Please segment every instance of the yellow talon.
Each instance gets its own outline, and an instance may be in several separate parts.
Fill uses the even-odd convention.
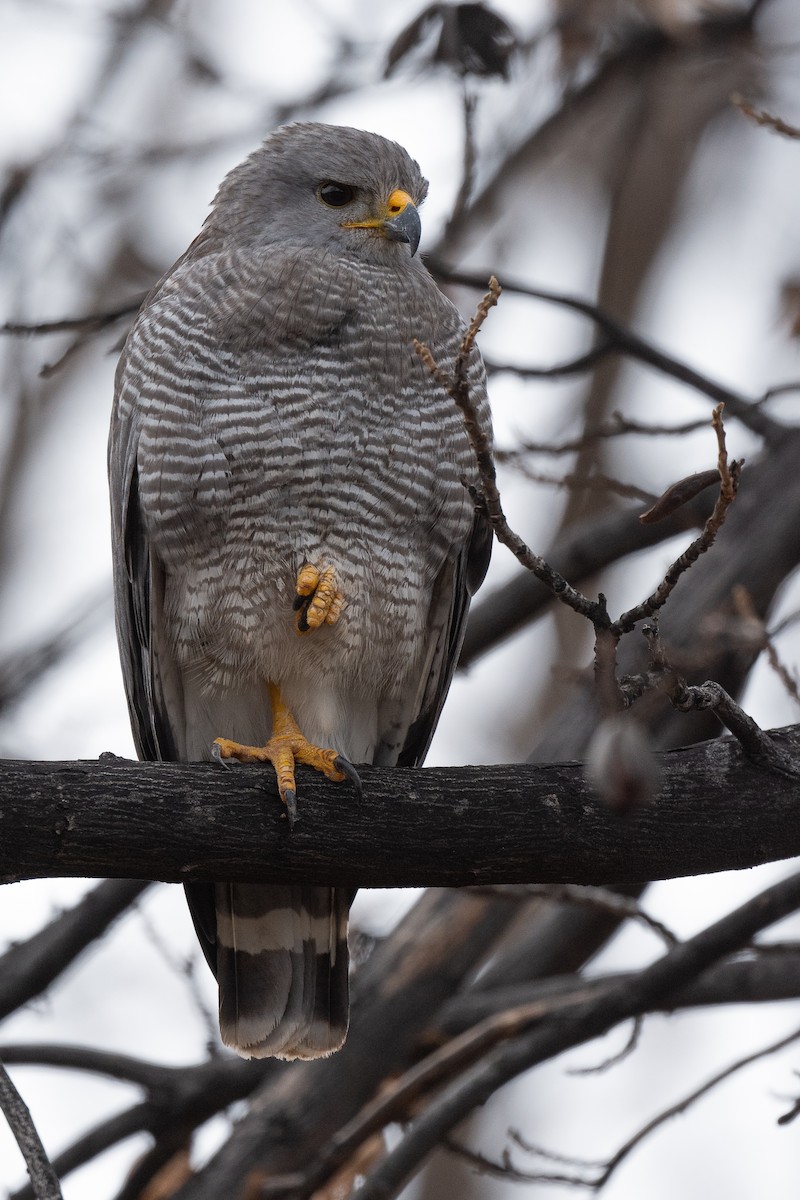
[[[272,736],[264,746],[247,746],[222,737],[214,740],[220,759],[235,758],[242,762],[270,762],[275,768],[279,793],[287,809],[290,825],[294,820],[296,805],[295,763],[309,765],[333,781],[340,782],[348,776],[336,765],[339,755],[335,750],[319,748],[308,741],[300,730],[293,716],[282,700],[278,686],[270,682],[269,687],[273,727]]]
[[[334,625],[339,618],[344,604],[344,594],[337,588],[334,567],[327,567],[321,572],[311,564],[307,563],[298,572],[296,583],[296,598],[294,604],[297,614],[295,621],[297,633],[306,634],[318,628],[323,624]]]
[[[296,589],[297,595],[303,597],[312,595],[318,585],[320,578],[320,574],[316,567],[307,562],[298,573],[296,583]]]

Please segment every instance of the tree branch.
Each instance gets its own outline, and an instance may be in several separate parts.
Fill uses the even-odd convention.
[[[651,1008],[650,1012],[672,1012],[693,1008],[748,1003],[768,1003],[797,998],[800,994],[800,947],[790,945],[781,949],[759,944],[747,954],[715,964],[677,991],[671,993]],[[574,974],[557,975],[486,989],[477,986],[454,996],[435,1016],[425,1036],[426,1044],[438,1045],[498,1013],[542,1003],[553,997],[575,997],[589,989],[598,994],[627,979],[635,979],[636,971],[586,977]]]
[[[0,957],[0,1021],[44,990],[135,901],[149,885],[148,881],[124,879],[102,881],[72,908],[62,913],[36,934],[24,942],[13,945]],[[4,811],[0,806],[0,827],[4,818]]]
[[[603,354],[619,354],[643,363],[683,383],[719,403],[724,403],[728,414],[735,417],[753,432],[774,443],[782,437],[784,427],[765,412],[758,403],[718,383],[649,343],[595,304],[581,298],[534,287],[504,278],[502,286],[504,291],[536,299],[577,312],[592,321],[603,337],[593,356],[593,361]],[[434,277],[447,283],[484,290],[488,273],[459,271],[437,259],[429,257],[426,264]]]
[[[682,508],[656,524],[643,524],[637,518],[635,509],[630,508],[606,513],[567,532],[563,541],[546,554],[562,575],[578,583],[614,562],[704,523],[709,511],[708,496],[700,495]],[[528,571],[516,575],[510,582],[482,595],[471,610],[464,644],[459,662],[459,669],[463,669],[550,606],[553,601],[553,592]]]
[[[143,1101],[104,1120],[53,1159],[52,1170],[60,1179],[146,1127],[146,1121],[150,1106]],[[31,1185],[26,1185],[9,1196],[7,1200],[38,1200],[39,1195]],[[61,1191],[47,1194],[47,1198],[61,1196]]]
[[[787,915],[800,905],[800,872],[771,887],[684,943],[678,945],[636,976],[610,988],[604,995],[579,1003],[570,1017],[547,1021],[497,1047],[438,1096],[410,1128],[403,1140],[367,1178],[359,1194],[365,1200],[392,1200],[425,1157],[475,1106],[483,1103],[506,1082],[531,1067],[556,1056],[564,1050],[597,1037],[616,1024],[639,1013],[690,980],[720,958],[748,941],[755,933]]]
[[[2,761],[0,774],[0,879],[7,882],[29,877],[127,875],[170,881],[207,880],[298,882],[343,886],[460,886],[479,883],[559,882],[616,884],[746,867],[800,854],[796,775],[784,773],[788,764],[800,774],[800,725],[767,734],[781,751],[782,773],[748,760],[739,744],[726,738],[660,754],[663,788],[656,804],[622,819],[599,802],[577,763],[421,769],[363,767],[364,797],[357,802],[344,784],[332,784],[313,771],[301,769],[300,818],[290,834],[275,788],[274,771],[253,765],[224,771],[215,764],[135,763],[113,758],[76,763]]]
[[[0,1108],[6,1118],[23,1156],[30,1177],[33,1196],[38,1200],[62,1200],[62,1194],[56,1173],[47,1156],[27,1106],[8,1075],[4,1066],[0,1062]]]

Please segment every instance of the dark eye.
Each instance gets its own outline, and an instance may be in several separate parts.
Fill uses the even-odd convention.
[[[349,185],[334,181],[326,181],[319,186],[317,193],[321,201],[329,206],[338,208],[349,204],[354,198],[354,189]]]

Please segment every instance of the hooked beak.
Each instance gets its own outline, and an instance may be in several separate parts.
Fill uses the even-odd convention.
[[[409,243],[412,257],[417,251],[421,235],[421,223],[417,209],[408,193],[400,189],[396,189],[391,193],[380,215],[360,221],[342,222],[343,228],[356,228],[373,229],[388,240]]]

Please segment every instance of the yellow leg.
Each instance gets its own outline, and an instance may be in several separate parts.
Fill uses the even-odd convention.
[[[275,769],[280,796],[287,808],[290,823],[293,823],[296,809],[295,763],[311,766],[333,781],[339,782],[347,778],[358,784],[358,777],[351,765],[332,749],[322,749],[310,743],[302,733],[291,713],[284,703],[277,684],[268,683],[272,714],[272,737],[261,747],[243,745],[225,738],[216,738],[214,744],[216,756],[221,759],[234,758],[242,762],[271,762]]]
[[[296,629],[299,634],[307,634],[324,624],[334,625],[339,618],[344,602],[344,596],[337,586],[334,568],[329,566],[320,571],[313,564],[307,563],[298,572],[296,583],[296,596],[293,607],[298,611],[295,620]]]

